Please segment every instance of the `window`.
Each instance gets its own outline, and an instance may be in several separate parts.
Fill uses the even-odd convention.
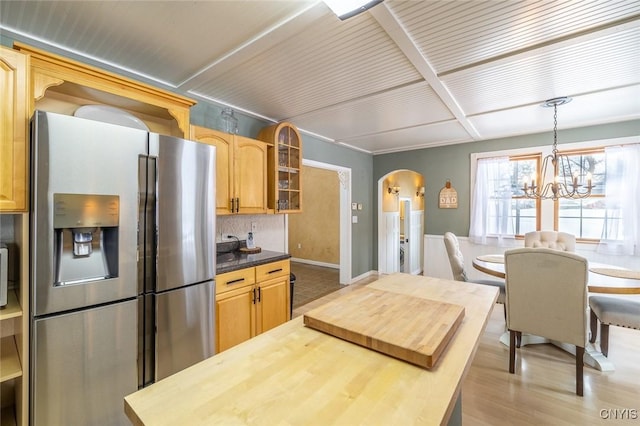
[[[567,144],[561,153],[568,158],[573,175],[562,169],[557,171],[561,181],[564,175],[584,186],[590,176],[594,186],[590,195],[581,199],[538,200],[525,197],[522,189],[524,181],[531,181],[532,176],[539,176],[542,159],[550,151],[544,147],[525,148],[496,152],[489,152],[471,155],[471,203],[469,236],[471,241],[480,244],[508,245],[507,240],[534,230],[549,229],[572,233],[581,241],[598,243],[598,252],[611,254],[640,255],[640,145],[636,136],[614,140]],[[562,166],[566,170],[569,166]]]
[[[531,176],[539,174],[540,155],[526,155],[524,156],[515,156],[509,157],[511,171],[510,178],[512,191],[511,198],[511,207],[509,217],[513,231],[516,236],[524,236],[525,233],[538,230],[539,226],[540,202],[536,200],[525,197],[524,193],[522,189],[524,181],[529,181]]]
[[[555,228],[559,231],[570,233],[574,235],[579,239],[595,241],[599,240],[602,236],[605,220],[619,221],[621,216],[607,218],[605,187],[606,189],[606,166],[604,149],[560,153],[568,157],[573,169],[578,171],[578,179],[581,183],[586,181],[588,172],[591,176],[594,187],[590,196],[582,199],[559,199],[555,209]],[[565,171],[559,171],[560,175]]]

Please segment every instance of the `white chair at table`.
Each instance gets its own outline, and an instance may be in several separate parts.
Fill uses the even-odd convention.
[[[522,333],[528,333],[576,346],[576,395],[583,396],[583,361],[587,335],[587,293],[588,263],[586,259],[576,254],[547,248],[521,248],[505,251],[507,326],[510,333],[509,373],[515,373],[516,337]]]
[[[497,303],[503,304],[504,314],[506,320],[505,294],[505,282],[497,280],[469,280],[466,274],[464,266],[464,259],[459,247],[459,243],[457,237],[452,232],[446,232],[444,235],[444,241],[450,264],[454,280],[494,286],[500,288],[500,293],[497,300]]]
[[[590,342],[595,343],[597,335],[597,328],[598,320],[600,323],[600,346],[602,354],[606,357],[608,356],[609,336],[609,325],[619,326],[633,329],[640,330],[640,301],[629,296],[598,296],[594,295],[589,297],[589,305],[591,312],[590,325],[591,331]]]
[[[539,248],[547,248],[571,252],[575,252],[576,243],[576,239],[574,235],[569,233],[554,231],[535,231],[524,234],[524,247]]]

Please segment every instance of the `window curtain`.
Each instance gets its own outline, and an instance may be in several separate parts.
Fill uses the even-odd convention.
[[[511,184],[511,167],[508,157],[478,159],[476,166],[476,172],[471,199],[469,240],[477,244],[506,245],[506,239],[513,240],[514,236],[514,230],[509,217],[512,193]]]
[[[606,200],[605,207],[605,221],[600,242],[597,251],[606,254],[631,255],[640,256],[640,144],[605,147],[606,174],[605,187]]]

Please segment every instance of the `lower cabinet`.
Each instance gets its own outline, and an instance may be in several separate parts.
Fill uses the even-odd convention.
[[[289,289],[289,279],[290,267],[289,260],[284,260],[222,274],[216,276],[216,344],[217,352],[223,351],[289,320],[289,302],[290,298]]]

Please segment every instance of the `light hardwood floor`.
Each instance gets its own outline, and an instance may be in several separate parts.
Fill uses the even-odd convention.
[[[492,313],[470,369],[462,387],[463,425],[597,425],[640,424],[640,331],[610,326],[610,342],[609,357],[617,368],[614,372],[603,373],[588,366],[584,367],[584,397],[578,397],[575,393],[575,361],[571,355],[550,344],[530,345],[518,349],[516,357],[516,374],[508,374],[509,349],[498,341],[505,328],[502,306],[496,305]],[[370,277],[295,309],[294,317],[350,291],[374,281],[378,277]]]

